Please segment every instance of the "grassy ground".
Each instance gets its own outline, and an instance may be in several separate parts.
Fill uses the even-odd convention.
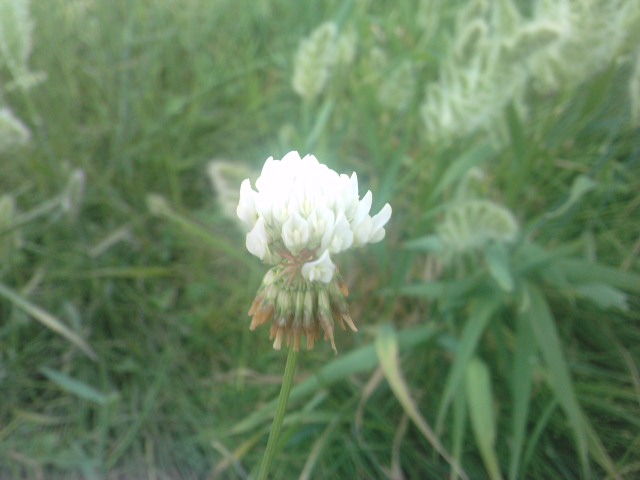
[[[225,212],[224,187],[240,188],[229,178],[213,190],[207,171],[211,159],[226,159],[242,173],[292,149],[312,153],[340,172],[357,171],[362,194],[372,188],[375,212],[388,201],[395,209],[383,243],[342,255],[337,261],[351,289],[350,305],[360,333],[337,333],[338,357],[324,343],[301,355],[273,478],[564,478],[635,478],[640,472],[640,275],[640,144],[631,81],[638,52],[638,8],[618,23],[619,40],[596,66],[579,57],[594,58],[595,46],[614,38],[573,37],[551,82],[542,72],[555,37],[543,32],[513,57],[501,52],[496,75],[464,101],[462,92],[448,100],[459,105],[447,113],[447,90],[480,53],[469,18],[485,19],[493,43],[514,34],[507,7],[467,8],[468,2],[288,2],[284,0],[238,1],[32,1],[33,51],[28,61],[31,72],[47,74],[39,85],[11,87],[16,72],[6,65],[0,70],[0,99],[31,131],[30,142],[0,152],[0,366],[0,478],[245,478],[260,464],[286,355],[272,350],[265,327],[250,333],[247,311],[266,268],[244,250],[244,231]],[[323,21],[335,21],[342,36],[357,38],[354,59],[334,65],[329,82],[318,96],[303,101],[291,87],[298,44]],[[438,84],[450,63],[453,77]],[[522,8],[523,23],[536,13]]]

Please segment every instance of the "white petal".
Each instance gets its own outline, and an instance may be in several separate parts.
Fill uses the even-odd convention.
[[[259,258],[264,259],[268,250],[268,238],[263,219],[259,218],[251,231],[246,236],[246,246],[248,251]]]
[[[297,151],[291,151],[284,155],[281,161],[281,166],[288,169],[296,169],[300,168],[301,157]]]
[[[362,221],[354,230],[354,246],[362,246],[369,242],[371,236],[372,228],[372,222],[371,217],[367,216]]]
[[[242,183],[240,189],[240,197],[236,212],[241,221],[246,224],[249,228],[253,228],[257,220],[258,215],[256,210],[255,201],[257,194],[251,187],[250,180],[246,178]]]
[[[318,206],[309,218],[310,234],[310,245],[312,249],[319,243],[321,244],[321,248],[325,249],[333,233],[335,218],[333,211],[323,206]]]
[[[389,220],[392,214],[392,210],[391,206],[387,202],[383,207],[378,214],[375,215],[372,219],[372,224],[373,230],[377,230],[385,225]]]
[[[332,236],[328,248],[333,253],[337,253],[346,250],[352,246],[354,238],[354,236],[349,224],[342,212],[340,212],[336,220]]]
[[[285,245],[290,252],[296,255],[306,247],[308,246],[310,234],[310,230],[308,222],[304,219],[296,212],[294,211],[292,215],[285,221],[282,230],[282,238]]]
[[[274,168],[277,168],[275,164],[276,161],[271,156],[266,160],[262,169],[260,177],[256,181],[256,189],[260,192],[264,189],[269,187],[269,180],[272,175]]]
[[[350,178],[350,189],[351,187],[350,193],[353,195],[358,196],[358,181],[356,172],[353,172]]]
[[[371,233],[370,237],[369,238],[368,243],[376,243],[384,239],[386,232],[384,228],[381,228],[376,231]]]
[[[371,208],[372,202],[372,194],[370,189],[359,203],[353,219],[351,223],[356,226],[368,215]]]
[[[326,249],[316,261],[306,263],[302,266],[301,271],[302,277],[311,282],[318,281],[325,283],[329,283],[332,279],[335,267],[330,258],[329,253]]]
[[[363,245],[367,243],[375,243],[381,241],[385,236],[384,226],[390,218],[392,211],[390,206],[387,202],[379,213],[372,218],[368,216],[362,224],[356,228],[356,237],[357,235],[359,245]]]

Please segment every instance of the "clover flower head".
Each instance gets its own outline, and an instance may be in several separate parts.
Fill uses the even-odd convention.
[[[510,210],[503,206],[490,200],[471,198],[457,202],[447,208],[443,221],[437,226],[437,231],[444,248],[443,259],[447,262],[458,255],[482,249],[491,242],[510,243],[514,241],[519,233],[519,229],[516,219]]]
[[[301,158],[298,152],[291,151],[280,160],[270,157],[266,161],[253,189],[248,178],[241,183],[237,215],[249,230],[246,236],[246,246],[249,252],[269,264],[274,265],[265,276],[250,312],[253,317],[251,329],[271,319],[274,348],[279,349],[284,335],[288,344],[291,338],[297,350],[301,335],[306,335],[308,348],[312,348],[322,328],[326,340],[330,340],[334,349],[333,322],[335,318],[344,327],[345,323],[355,330],[346,302],[347,288],[330,256],[352,248],[381,241],[385,236],[385,227],[393,211],[388,203],[376,214],[371,217],[372,194],[369,190],[363,197],[359,197],[357,176],[355,172],[350,176],[338,173],[321,163],[312,154]]]
[[[329,79],[339,53],[338,37],[338,26],[332,22],[325,22],[318,27],[306,38],[301,41],[295,56],[292,84],[294,91],[304,99],[311,100],[320,95]]]
[[[373,194],[369,191],[359,199],[357,176],[355,172],[350,176],[340,174],[320,163],[313,154],[301,158],[298,152],[291,151],[280,160],[268,158],[256,183],[256,191],[252,188],[248,178],[241,183],[237,215],[250,230],[246,238],[246,245],[249,252],[270,264],[319,260],[326,251],[327,256],[345,251],[350,248],[380,241],[386,236],[384,227],[391,215],[391,208],[388,203],[375,216],[370,216]],[[301,274],[308,280],[307,272],[306,268]]]

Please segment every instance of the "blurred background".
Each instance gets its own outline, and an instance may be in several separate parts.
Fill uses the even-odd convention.
[[[63,479],[245,479],[255,471],[266,444],[286,355],[272,349],[267,326],[250,333],[247,312],[267,267],[247,252],[235,209],[242,178],[256,179],[266,158],[295,150],[312,154],[339,173],[357,172],[361,194],[373,190],[373,213],[388,201],[394,209],[384,242],[334,258],[349,286],[351,314],[360,332],[336,332],[337,357],[325,342],[301,354],[272,478],[491,478],[638,478],[640,465],[640,4],[634,0],[440,0],[291,2],[286,0],[0,0],[0,478]]]

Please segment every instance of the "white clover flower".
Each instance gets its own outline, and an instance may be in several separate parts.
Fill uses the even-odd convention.
[[[246,246],[249,252],[269,264],[275,265],[265,275],[249,313],[252,317],[251,330],[271,320],[271,337],[274,349],[280,350],[283,340],[288,344],[292,341],[294,350],[298,350],[302,335],[306,337],[308,350],[323,335],[335,352],[334,325],[336,320],[343,329],[357,330],[349,314],[346,298],[348,290],[331,258],[331,254],[336,254],[352,247],[378,242],[384,238],[386,225],[393,211],[388,203],[374,217],[370,216],[373,195],[369,190],[363,198],[359,197],[357,175],[340,174],[320,163],[313,154],[301,158],[298,152],[293,151],[286,154],[281,160],[267,159],[253,189],[248,178],[241,183],[237,215],[250,230],[246,236]]]
[[[455,203],[447,209],[443,221],[437,226],[437,232],[444,248],[444,260],[448,261],[457,255],[481,249],[491,242],[510,243],[514,241],[519,233],[519,229],[516,219],[510,210],[499,204],[489,200],[472,198]]]
[[[310,36],[301,41],[295,56],[292,84],[294,91],[305,100],[312,100],[322,92],[330,76],[333,68],[338,58],[338,29],[336,24],[332,22],[325,22],[315,29]]]
[[[319,162],[313,154],[301,158],[298,152],[291,151],[278,161],[272,157],[266,160],[260,176],[256,182],[256,190],[251,189],[250,179],[245,179],[241,184],[237,215],[250,229],[246,240],[248,251],[268,263],[292,262],[297,258],[306,261],[316,259],[326,251],[330,253],[338,253],[353,247],[381,241],[385,234],[384,226],[391,216],[391,207],[387,203],[378,214],[372,217],[369,214],[372,203],[372,194],[369,190],[363,198],[359,199],[357,175],[341,175]]]

